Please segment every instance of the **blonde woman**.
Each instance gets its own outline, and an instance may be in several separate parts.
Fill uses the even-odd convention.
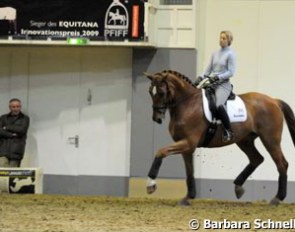
[[[224,137],[223,138],[225,142],[230,141],[233,137],[233,133],[231,129],[230,122],[226,109],[226,105],[225,104],[232,90],[232,86],[230,82],[230,78],[234,75],[236,67],[236,57],[234,52],[230,47],[232,43],[233,39],[233,34],[229,31],[221,31],[220,34],[219,41],[220,49],[214,52],[211,57],[210,63],[201,77],[198,77],[197,82],[199,82],[205,77],[209,77],[211,83],[215,83],[215,91],[216,107],[218,116],[222,122],[225,130]]]

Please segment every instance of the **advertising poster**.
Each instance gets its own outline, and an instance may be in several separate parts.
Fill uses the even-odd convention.
[[[42,38],[63,39],[77,37],[89,38],[92,40],[125,40],[140,41],[144,40],[144,6],[145,0],[54,0],[0,0],[0,36],[9,36],[29,38]]]
[[[43,183],[42,173],[40,169],[38,168],[14,168],[16,169],[10,168],[0,168],[0,192],[7,193],[17,194],[21,194],[28,193],[26,194],[42,193]]]

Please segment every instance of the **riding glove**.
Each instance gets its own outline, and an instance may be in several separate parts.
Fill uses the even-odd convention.
[[[217,75],[215,76],[209,77],[209,79],[210,83],[214,83],[218,81],[219,81],[219,77]]]
[[[203,77],[202,76],[198,76],[195,82],[194,81],[194,85],[198,85],[203,79]]]

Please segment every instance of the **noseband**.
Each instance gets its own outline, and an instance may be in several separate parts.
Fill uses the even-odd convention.
[[[167,110],[168,106],[167,104],[162,104],[164,105],[160,105],[158,106],[154,105],[152,106],[153,110],[159,113],[164,114],[165,114],[166,110]]]
[[[154,105],[154,104],[152,105],[153,111],[155,111],[156,112],[164,115],[166,112],[167,108],[169,108],[170,104],[165,101],[165,102],[162,103],[158,105]],[[167,82],[164,82],[166,86],[167,92],[167,97],[169,94],[169,90]],[[156,86],[155,84],[154,87]],[[167,100],[166,98],[165,100]]]

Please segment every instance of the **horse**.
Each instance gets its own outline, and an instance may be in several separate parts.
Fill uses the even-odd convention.
[[[119,20],[119,22],[122,26],[123,22],[124,24],[126,20],[126,16],[124,15],[120,15],[119,10],[117,9],[116,13],[110,12],[109,14],[110,20],[109,18],[108,24],[109,24],[113,21],[114,24],[116,25],[117,20]]]
[[[6,20],[8,21],[9,29],[8,34],[12,34],[12,33],[16,34],[17,32],[17,28],[16,13],[16,9],[11,7],[1,7],[0,10],[0,20]]]
[[[195,84],[187,77],[177,71],[166,70],[153,74],[143,73],[151,82],[149,90],[152,100],[153,113],[152,118],[155,122],[161,124],[168,109],[170,114],[169,131],[174,143],[159,149],[156,153],[147,178],[147,193],[150,194],[157,190],[156,179],[164,158],[170,155],[177,154],[181,154],[185,163],[186,175],[187,194],[180,202],[181,205],[191,205],[190,201],[196,197],[196,189],[194,176],[193,155],[196,148],[201,147],[207,147],[209,148],[227,146],[234,143],[247,155],[249,162],[246,166],[234,181],[234,189],[237,199],[241,198],[245,191],[243,185],[248,178],[265,159],[256,148],[254,143],[255,139],[260,138],[275,164],[279,173],[277,194],[270,201],[270,205],[277,205],[285,199],[287,192],[287,175],[288,163],[284,156],[280,145],[281,141],[284,119],[288,127],[294,145],[295,147],[295,119],[294,114],[290,106],[282,100],[273,98],[262,93],[252,92],[238,95],[245,104],[247,111],[247,119],[243,122],[230,123],[234,134],[233,140],[226,142],[222,141],[223,129],[221,125],[217,125],[216,132],[208,144],[204,143],[207,134],[207,130],[210,124],[204,115],[202,100],[203,96],[202,89],[196,88]]]

